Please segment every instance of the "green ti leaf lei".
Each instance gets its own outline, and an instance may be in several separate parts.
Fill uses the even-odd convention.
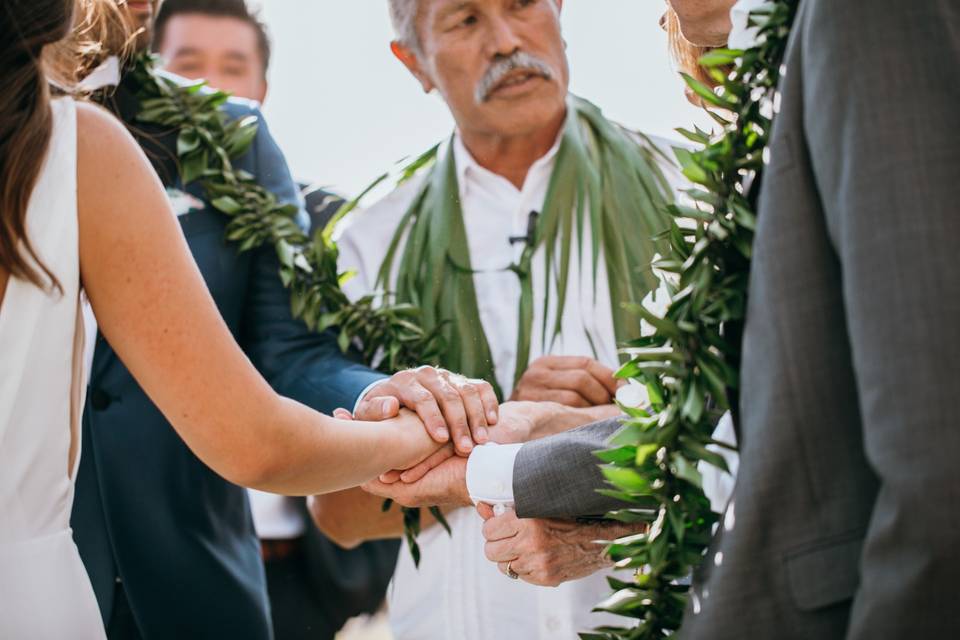
[[[388,374],[427,364],[437,364],[441,348],[439,333],[424,331],[420,326],[418,308],[408,304],[392,304],[372,294],[351,303],[340,287],[351,275],[339,273],[337,263],[339,253],[332,236],[334,225],[356,205],[357,200],[343,207],[326,228],[310,238],[297,224],[298,207],[279,202],[276,196],[261,187],[252,175],[235,168],[232,163],[249,149],[258,131],[258,119],[253,116],[231,121],[220,107],[230,98],[226,93],[207,89],[202,81],[188,84],[158,72],[156,57],[146,53],[138,55],[128,73],[133,74],[140,106],[137,121],[178,132],[177,153],[183,185],[200,182],[213,208],[229,218],[225,239],[235,243],[241,253],[266,245],[274,246],[281,266],[280,277],[290,291],[292,313],[313,331],[338,330],[338,345],[345,353],[352,345],[360,349],[365,362]],[[405,533],[416,562],[420,562],[416,538],[420,530],[420,509],[404,509]],[[450,530],[438,508],[430,510],[442,525]]]
[[[607,120],[596,106],[572,94],[567,100],[568,110],[544,203],[518,262],[503,268],[516,274],[521,287],[514,385],[528,368],[532,343],[534,308],[532,265],[535,252],[542,249],[545,268],[542,301],[541,351],[547,353],[560,334],[573,260],[579,261],[581,271],[591,270],[594,286],[608,286],[612,307],[615,337],[622,342],[641,336],[639,322],[621,303],[639,303],[658,283],[649,264],[663,244],[654,239],[670,225],[666,207],[673,200],[671,188],[658,163],[669,161],[651,140],[629,132]],[[441,332],[445,346],[440,361],[444,368],[491,383],[501,397],[474,287],[474,274],[460,199],[453,141],[443,158],[436,147],[413,163],[427,170],[421,188],[396,228],[377,277],[380,288],[395,287],[395,298],[420,308],[424,328]],[[601,283],[598,276],[601,258],[606,270],[606,284]],[[404,178],[416,173],[407,167]],[[584,250],[589,236],[589,254]]]
[[[669,210],[678,221],[668,233],[672,252],[655,266],[676,277],[674,296],[663,318],[637,305],[634,310],[655,329],[653,334],[630,343],[632,359],[617,375],[646,384],[651,400],[652,412],[624,408],[628,414],[625,429],[614,438],[611,449],[600,454],[605,475],[614,488],[605,492],[633,505],[610,515],[623,522],[646,522],[649,532],[617,540],[607,550],[619,568],[634,570],[632,581],[609,580],[615,593],[597,608],[638,620],[634,628],[603,628],[580,636],[586,640],[659,640],[680,628],[687,602],[688,587],[679,584],[700,564],[718,519],[703,491],[698,464],[704,462],[726,470],[725,460],[707,445],[729,446],[711,439],[721,413],[730,409],[739,382],[740,343],[731,327],[740,327],[744,319],[756,216],[745,181],[759,179],[774,117],[772,104],[798,0],[777,0],[751,14],[751,22],[761,30],[758,45],[745,51],[716,50],[700,59],[718,85],[717,91],[686,75],[687,84],[707,105],[722,111],[711,114],[723,128],[716,137],[699,130],[679,132],[702,148],[697,152],[676,151],[684,173],[696,186],[688,192],[697,207],[674,205]]]

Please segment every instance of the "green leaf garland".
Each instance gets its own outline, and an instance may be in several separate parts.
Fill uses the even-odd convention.
[[[220,107],[229,99],[228,94],[206,88],[204,81],[187,84],[159,72],[156,57],[146,52],[135,57],[131,71],[141,108],[137,117],[138,122],[178,132],[177,153],[183,185],[200,182],[212,207],[229,218],[225,239],[236,244],[241,252],[272,244],[279,258],[282,283],[290,290],[292,314],[314,331],[338,330],[338,345],[345,353],[352,345],[360,350],[366,363],[387,374],[427,364],[438,364],[442,346],[438,331],[423,331],[418,308],[408,304],[392,304],[386,296],[368,295],[352,303],[340,287],[351,275],[338,272],[338,249],[332,238],[334,225],[355,207],[360,198],[344,206],[325,229],[310,238],[297,223],[298,207],[283,203],[257,183],[255,177],[234,167],[232,162],[243,155],[254,141],[260,122],[253,116],[231,121]],[[405,534],[416,562],[420,556],[416,540],[420,527],[420,509],[404,509]],[[440,510],[430,509],[434,516],[449,530]]]
[[[614,593],[596,609],[636,619],[636,625],[629,628],[602,628],[580,636],[586,640],[659,640],[681,628],[689,588],[681,584],[702,560],[718,518],[703,491],[698,464],[702,462],[726,469],[723,458],[706,447],[714,443],[712,435],[721,414],[730,409],[739,381],[740,344],[731,328],[744,321],[755,217],[745,181],[759,178],[773,119],[772,101],[798,1],[776,0],[751,14],[751,23],[759,28],[759,44],[745,51],[719,50],[707,54],[700,61],[717,83],[717,91],[686,75],[687,84],[706,104],[733,115],[712,114],[723,128],[717,137],[698,130],[679,132],[701,148],[696,152],[676,151],[684,175],[697,186],[688,193],[698,207],[675,205],[668,207],[676,220],[669,234],[671,253],[654,266],[676,277],[674,296],[663,318],[636,305],[631,307],[655,332],[629,344],[632,359],[617,375],[645,384],[653,401],[650,413],[629,409],[625,428],[600,457],[606,464],[603,473],[614,489],[603,491],[632,505],[610,515],[620,521],[649,523],[649,532],[616,541],[608,550],[617,567],[635,571],[632,581],[609,580]]]

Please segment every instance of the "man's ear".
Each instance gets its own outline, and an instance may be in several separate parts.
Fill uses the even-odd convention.
[[[433,81],[423,68],[421,64],[420,59],[414,51],[399,41],[392,41],[390,45],[393,54],[411,73],[420,83],[425,93],[430,93],[435,87]]]

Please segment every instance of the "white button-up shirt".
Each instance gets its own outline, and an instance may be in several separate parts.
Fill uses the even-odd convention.
[[[454,533],[451,537],[438,525],[423,532],[419,540],[423,557],[418,571],[406,550],[401,552],[389,597],[391,626],[398,640],[499,640],[505,638],[575,638],[577,633],[600,625],[622,623],[623,618],[590,612],[609,592],[603,572],[550,589],[508,579],[483,555],[482,521],[474,509],[459,509],[446,517]],[[493,358],[497,380],[506,395],[512,392],[519,319],[520,284],[516,275],[505,268],[518,260],[524,246],[509,244],[510,236],[525,236],[530,212],[542,210],[560,141],[530,168],[522,189],[479,165],[457,137],[439,153],[455,153],[461,203],[479,307],[480,318]],[[534,304],[531,361],[542,355],[588,355],[615,369],[619,365],[604,260],[594,287],[589,236],[584,239],[583,270],[577,262],[577,251],[572,252],[568,298],[563,314],[560,337],[544,349],[542,340],[545,263],[542,249],[536,252],[532,266]],[[340,268],[358,271],[344,289],[354,299],[373,292],[381,263],[399,224],[422,185],[422,176],[405,184],[368,210],[352,216],[339,236]],[[673,183],[680,184],[682,179],[672,166],[663,167]],[[548,309],[550,327],[556,309]]]

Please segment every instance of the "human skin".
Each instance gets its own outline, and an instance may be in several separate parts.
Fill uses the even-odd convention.
[[[261,54],[257,30],[251,23],[234,17],[209,15],[198,13],[181,13],[171,17],[162,32],[162,41],[157,43],[157,50],[164,61],[164,67],[173,73],[189,79],[205,79],[209,85],[238,97],[264,102],[267,94],[267,83],[265,63]]]
[[[725,46],[732,27],[730,19],[730,11],[737,0],[667,0],[669,5],[676,13],[683,37],[691,44],[702,47],[710,47]]]

